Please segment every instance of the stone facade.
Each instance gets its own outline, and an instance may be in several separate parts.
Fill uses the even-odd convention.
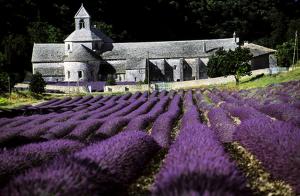
[[[209,57],[215,53],[220,48],[228,49],[234,50],[238,45],[239,40],[234,33],[233,38],[219,39],[203,40],[148,42],[113,43],[113,41],[99,30],[91,26],[90,16],[86,10],[82,5],[74,17],[75,21],[75,30],[65,39],[65,43],[59,44],[34,44],[32,57],[33,69],[33,73],[37,72],[41,72],[46,81],[91,81],[106,80],[109,75],[113,75],[117,81],[144,81],[149,76],[151,81],[168,81],[166,82],[203,79],[207,78],[206,67]],[[266,60],[273,51],[267,51],[266,48],[255,45],[247,45],[253,53],[255,57],[252,62],[254,69],[268,66],[268,62]],[[148,75],[148,68],[150,71]]]

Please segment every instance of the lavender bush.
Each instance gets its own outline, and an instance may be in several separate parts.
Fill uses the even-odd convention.
[[[224,151],[213,132],[206,127],[199,123],[195,123],[184,126],[175,142],[170,148],[169,152],[158,174],[156,174],[154,185],[152,189],[152,195],[247,195],[248,192],[245,186],[245,180],[238,171],[235,165],[231,162],[229,157]]]
[[[217,135],[221,142],[230,142],[232,141],[233,133],[235,132],[236,128],[236,127],[233,121],[228,115],[222,108],[213,108],[215,109],[211,109],[208,113],[208,117],[211,127],[211,129],[215,131]]]
[[[79,152],[75,153],[74,158],[80,162],[84,165],[88,165],[90,168],[94,168],[95,174],[94,179],[105,184],[118,184],[122,187],[126,186],[140,175],[145,165],[158,150],[159,148],[155,141],[149,136],[145,133],[137,131],[126,131],[128,132],[123,132],[115,136],[103,141],[89,146]],[[113,189],[121,188],[117,186]],[[103,178],[103,173],[105,174],[105,178]]]
[[[283,180],[294,186],[297,192],[300,193],[300,164],[298,158],[300,146],[300,131],[297,127],[292,125],[292,124],[280,121],[273,121],[263,118],[258,118],[245,121],[239,126],[234,134],[234,140],[238,141],[243,146],[256,156],[262,163],[262,164],[275,178]]]
[[[18,173],[23,170],[31,167],[36,166],[49,160],[58,155],[66,154],[74,151],[78,150],[84,146],[80,143],[75,141],[67,140],[53,140],[45,142],[38,143],[25,145],[17,148],[13,150],[3,151],[0,154],[0,185],[6,183],[6,180],[13,175]]]
[[[265,105],[260,107],[260,111],[264,112],[266,114],[276,118],[280,120],[289,122],[299,127],[300,127],[300,109],[296,108],[289,104],[285,103],[280,103],[282,104],[275,104]]]

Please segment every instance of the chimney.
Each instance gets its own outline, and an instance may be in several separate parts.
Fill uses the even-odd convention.
[[[233,33],[234,42],[237,43],[237,41],[236,32]]]

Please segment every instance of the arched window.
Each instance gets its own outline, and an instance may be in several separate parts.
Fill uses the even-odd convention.
[[[79,22],[79,25],[80,29],[85,28],[85,23],[83,19],[82,18]]]

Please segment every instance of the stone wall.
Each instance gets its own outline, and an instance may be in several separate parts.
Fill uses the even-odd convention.
[[[173,81],[182,81],[183,79],[183,59],[181,58],[177,59],[166,59],[167,66],[171,67],[172,69],[173,67]]]
[[[107,92],[134,92],[139,91],[141,92],[148,91],[149,88],[147,84],[143,84],[141,85],[119,85],[109,86],[105,86],[105,87],[104,91]],[[150,86],[150,91],[151,91],[155,90],[155,86],[156,85],[152,84]]]
[[[58,63],[33,63],[33,74],[37,73],[38,72],[42,74],[45,81],[50,82],[64,81],[64,68],[63,63],[56,62]]]
[[[159,83],[151,84],[151,90],[174,90],[190,88],[199,88],[200,86],[211,85],[224,84],[230,82],[235,82],[235,80],[234,76],[229,76],[227,77],[221,77],[204,79],[187,81],[173,82],[163,83]],[[106,86],[105,88],[105,92],[117,92],[136,91],[144,91],[148,90],[148,85],[116,85],[114,86]],[[259,69],[261,70],[256,70],[252,71],[252,77],[261,74],[270,74],[270,69]]]
[[[141,81],[141,82],[145,81],[146,70],[144,69],[138,69],[134,70],[126,70],[126,76],[125,74],[126,81],[133,82],[137,82]]]
[[[69,93],[87,93],[88,91],[88,89],[86,87],[82,86],[66,86],[50,85],[46,85],[45,89],[47,93],[48,92],[52,92]],[[19,83],[15,85],[14,88],[20,90],[28,90],[29,88],[29,84],[21,83]]]
[[[64,67],[65,81],[95,81],[98,79],[99,63],[97,62],[90,62],[86,63],[80,62],[64,62]],[[81,76],[80,78],[80,73],[78,72],[81,72]]]

